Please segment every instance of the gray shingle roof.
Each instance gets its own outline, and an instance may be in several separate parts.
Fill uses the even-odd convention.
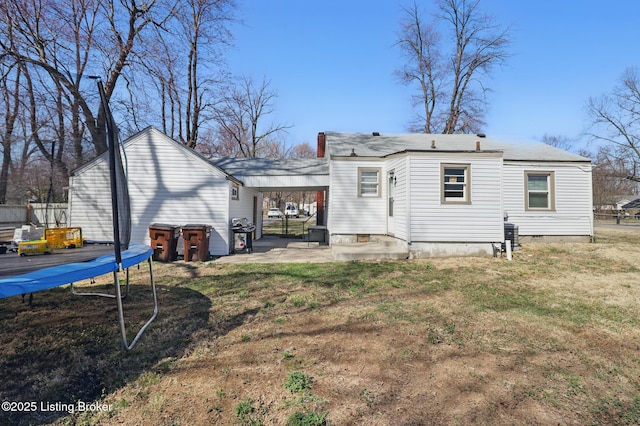
[[[273,176],[296,175],[329,175],[328,159],[277,159],[255,158],[224,158],[210,158],[209,162],[232,175],[239,176]]]
[[[504,160],[523,161],[545,161],[590,162],[590,159],[568,152],[540,142],[506,142],[470,134],[381,134],[375,137],[373,134],[355,133],[325,132],[327,145],[326,150],[328,156],[350,156],[353,152],[359,156],[370,157],[382,157],[407,151],[450,152],[470,152],[476,150],[476,142],[480,142],[481,151],[487,151],[502,152]],[[436,149],[431,148],[433,142]]]
[[[640,199],[636,199],[624,205],[623,204],[622,209],[628,210],[626,209],[640,209]]]

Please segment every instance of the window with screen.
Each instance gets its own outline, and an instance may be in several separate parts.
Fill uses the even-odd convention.
[[[443,164],[441,167],[441,174],[442,178],[441,185],[441,199],[443,203],[470,203],[470,165],[466,164]]]
[[[358,197],[380,197],[380,169],[376,168],[358,168]]]

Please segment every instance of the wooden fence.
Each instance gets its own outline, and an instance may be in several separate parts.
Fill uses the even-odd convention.
[[[66,203],[54,203],[50,204],[42,203],[35,203],[26,205],[0,205],[0,227],[19,227],[26,224],[32,224],[43,227],[63,227],[67,226],[68,218],[67,214],[68,206]]]

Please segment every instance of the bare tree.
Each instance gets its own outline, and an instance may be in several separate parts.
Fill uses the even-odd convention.
[[[419,115],[420,125],[419,130],[428,133],[479,132],[484,122],[487,89],[481,80],[496,66],[504,62],[508,56],[509,30],[495,23],[493,18],[483,13],[479,8],[480,0],[437,0],[439,11],[429,23],[415,2],[411,8],[405,8],[406,18],[402,24],[397,44],[407,60],[404,67],[395,73],[403,84],[419,86],[414,99],[414,105],[420,104],[422,111]],[[453,44],[447,44],[447,40],[453,40]]]
[[[136,0],[121,1],[117,0],[71,0],[63,2],[25,2],[17,0],[7,0],[0,5],[1,22],[0,27],[0,60],[10,57],[31,69],[30,74],[38,75],[43,83],[41,87],[32,87],[44,91],[54,86],[56,96],[61,93],[74,117],[70,122],[75,123],[82,121],[91,135],[96,154],[106,151],[106,142],[104,128],[104,116],[100,110],[96,117],[91,107],[91,97],[85,96],[82,82],[91,61],[93,70],[102,66],[102,75],[105,79],[104,87],[108,98],[113,95],[116,85],[129,63],[141,34],[149,24],[162,26],[171,15],[171,10],[163,9],[159,0],[140,2]],[[82,140],[82,129],[76,126],[73,130],[78,150]]]
[[[142,59],[144,68],[154,76],[153,82],[160,97],[162,110],[162,128],[165,133],[194,149],[199,142],[199,133],[204,124],[213,120],[215,103],[219,100],[222,82],[227,78],[222,61],[223,48],[231,44],[231,35],[228,29],[229,23],[233,22],[232,13],[235,6],[234,0],[185,0],[176,4],[173,12],[175,24],[173,28],[177,31],[176,37],[168,38],[163,34],[164,29],[157,27],[156,36],[147,46],[148,51]]]
[[[227,143],[232,140],[241,157],[268,157],[275,158],[284,156],[283,147],[277,139],[278,134],[291,127],[290,125],[269,123],[263,124],[267,117],[275,111],[274,102],[277,96],[276,92],[272,90],[268,81],[263,79],[257,86],[250,77],[242,77],[236,87],[232,88],[227,96],[225,96],[220,107],[216,109],[215,117],[221,132]]]
[[[297,145],[292,148],[290,154],[290,158],[294,158],[303,159],[303,158],[310,159],[316,158],[316,151],[308,142],[304,142]]]
[[[626,161],[615,154],[615,149],[610,145],[599,146],[594,162],[593,173],[593,195],[594,205],[597,210],[602,210],[615,205],[619,196],[634,195],[638,193],[638,184],[632,180],[628,178],[631,174]]]
[[[14,65],[2,70],[0,82],[0,93],[3,95],[0,101],[3,108],[2,116],[4,117],[0,142],[2,149],[2,164],[0,170],[0,204],[6,203],[7,199],[7,191],[9,179],[9,169],[12,163],[12,157],[11,152],[15,136],[15,127],[20,109],[20,68]],[[8,74],[16,74],[12,80],[8,78]]]
[[[216,93],[216,86],[222,78],[217,66],[222,64],[220,47],[230,40],[227,24],[232,18],[233,0],[97,0],[39,1],[7,0],[0,3],[0,65],[7,67],[15,64],[20,67],[23,97],[19,113],[21,121],[29,124],[28,153],[36,145],[42,157],[64,175],[89,158],[106,150],[104,116],[96,99],[95,84],[86,78],[95,74],[103,79],[106,94],[116,115],[127,118],[119,120],[125,134],[159,122],[158,117],[162,116],[163,130],[190,146],[196,146],[203,122],[213,121],[213,105],[221,96]],[[156,81],[162,102],[149,89]],[[17,171],[25,168],[19,166],[7,169]],[[0,113],[2,119],[7,118],[6,110]],[[54,151],[50,141],[56,141]],[[7,81],[9,88],[14,81]]]
[[[407,61],[402,69],[395,72],[401,82],[407,85],[415,84],[419,87],[419,91],[413,98],[414,106],[421,105],[422,113],[418,115],[418,121],[422,123],[418,125],[424,133],[436,133],[436,128],[444,128],[444,123],[436,113],[436,107],[440,105],[445,96],[444,89],[443,60],[438,49],[438,44],[440,40],[440,35],[434,31],[433,27],[423,24],[423,19],[416,3],[410,8],[405,8],[406,19],[402,24],[400,38],[397,42]]]
[[[623,74],[618,85],[613,89],[612,93],[589,99],[587,109],[591,125],[589,133],[597,142],[610,148],[606,150],[611,163],[615,163],[620,165],[616,170],[624,170],[628,178],[640,182],[640,79],[637,68],[628,68]]]
[[[574,147],[574,141],[566,136],[558,135],[552,135],[545,133],[542,138],[542,142],[548,145],[567,151],[572,151]]]

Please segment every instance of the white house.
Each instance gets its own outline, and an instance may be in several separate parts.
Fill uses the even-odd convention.
[[[499,142],[483,135],[442,135],[412,134],[394,135],[324,132],[318,134],[318,159],[293,160],[205,158],[150,126],[124,142],[131,203],[132,241],[149,243],[148,228],[151,223],[186,224],[207,224],[213,228],[210,244],[211,255],[227,255],[232,249],[231,218],[245,217],[257,224],[256,238],[260,238],[262,221],[262,191],[317,191],[318,223],[326,226],[330,244],[354,243],[380,236],[391,238],[415,257],[492,254],[495,247],[505,240],[505,222],[517,228],[520,241],[557,239],[566,240],[589,240],[593,237],[591,166],[589,159],[537,142],[519,144]],[[85,238],[110,241],[110,200],[108,195],[107,158],[105,154],[75,170],[70,178],[69,225],[82,227]]]
[[[189,224],[204,224],[212,227],[209,249],[211,255],[227,255],[232,250],[233,236],[230,230],[231,219],[235,217],[246,217],[257,225],[256,233],[259,238],[261,232],[260,211],[258,207],[262,205],[261,193],[255,189],[246,187],[240,180],[227,173],[196,152],[175,141],[153,127],[148,127],[125,141],[124,148],[130,198],[132,227],[131,241],[149,244],[149,224],[160,223],[181,226]],[[69,225],[83,228],[83,236],[88,239],[109,241],[113,239],[111,229],[111,205],[108,174],[108,158],[106,153],[75,170],[70,178],[69,205]]]
[[[541,143],[515,144],[498,142],[482,135],[440,135],[418,134],[392,135],[326,132],[318,135],[318,153],[328,158],[330,179],[326,213],[326,223],[332,244],[361,241],[375,235],[393,236],[416,257],[427,256],[489,254],[504,238],[505,220],[518,227],[520,240],[537,239],[589,240],[593,234],[591,172],[591,160]]]

